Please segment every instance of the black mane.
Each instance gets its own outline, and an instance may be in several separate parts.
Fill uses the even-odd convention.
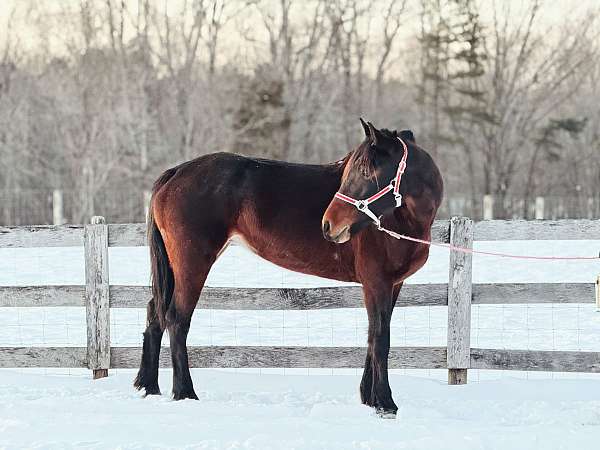
[[[370,140],[367,138],[354,150],[348,154],[347,161],[353,163],[356,168],[362,172],[365,177],[371,178],[374,173],[374,163],[376,152],[371,147]],[[383,136],[390,139],[394,139],[398,137],[398,134],[396,130],[391,130],[384,128],[378,130]]]

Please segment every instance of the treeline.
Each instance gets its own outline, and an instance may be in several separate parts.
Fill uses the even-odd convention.
[[[60,2],[16,1],[9,17],[0,55],[0,188],[5,196],[18,189],[56,189],[78,193],[70,208],[69,222],[82,222],[95,212],[94,200],[107,190],[140,193],[163,169],[190,158],[220,150],[305,162],[326,162],[340,158],[362,139],[357,117],[364,116],[383,128],[413,128],[418,141],[435,156],[444,174],[447,192],[468,195],[476,202],[485,194],[493,194],[501,206],[503,197],[519,195],[532,200],[536,195],[600,196],[600,72],[598,11],[582,11],[555,24],[544,16],[545,6],[541,1],[526,2],[524,8],[509,10],[509,2],[461,0],[284,0],[104,1],[67,0]]]

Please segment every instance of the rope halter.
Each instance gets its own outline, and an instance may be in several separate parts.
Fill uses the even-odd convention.
[[[375,224],[379,230],[382,230],[381,221],[379,217],[369,208],[369,205],[381,198],[389,192],[392,191],[394,196],[396,207],[400,207],[402,204],[402,196],[400,193],[401,178],[405,171],[407,165],[408,149],[404,141],[399,137],[397,137],[403,148],[403,156],[399,163],[395,177],[390,182],[390,183],[375,194],[365,199],[359,200],[353,198],[338,191],[333,197],[355,206],[360,211],[368,216]]]

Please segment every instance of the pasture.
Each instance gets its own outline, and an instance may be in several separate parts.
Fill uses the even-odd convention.
[[[589,366],[588,371],[597,371],[594,360],[600,349],[600,316],[594,304],[593,281],[598,272],[598,262],[516,262],[475,255],[473,265],[473,293],[481,292],[482,286],[521,286],[512,297],[496,290],[495,301],[473,301],[469,335],[471,348],[496,349],[496,355],[515,349],[528,351],[528,358],[513,363],[528,364],[529,372],[505,372],[470,368],[467,386],[447,386],[444,360],[429,366],[417,357],[447,345],[447,306],[434,303],[397,308],[392,320],[392,346],[401,356],[403,347],[417,347],[412,365],[398,357],[391,380],[400,407],[397,421],[380,421],[369,408],[361,406],[356,386],[366,333],[366,316],[353,292],[356,287],[286,271],[257,258],[241,246],[231,246],[216,264],[207,283],[221,309],[197,309],[188,341],[208,353],[217,347],[242,354],[260,349],[285,349],[269,362],[244,358],[231,363],[224,353],[219,365],[230,369],[194,369],[193,376],[201,402],[172,403],[167,396],[143,399],[131,387],[134,370],[110,367],[109,378],[93,381],[87,369],[7,369],[0,371],[2,408],[0,445],[51,447],[73,446],[138,448],[150,446],[209,448],[451,448],[530,448],[535,444],[550,448],[590,444],[600,433],[600,392],[597,375],[577,373],[563,361],[564,355],[585,354],[578,364]],[[79,240],[73,247],[2,248],[1,287],[3,326],[0,347],[37,348],[42,359],[55,357],[50,348],[85,349],[87,342],[83,289],[85,257]],[[110,342],[112,355],[125,351],[137,354],[144,323],[143,305],[147,299],[148,263],[145,247],[109,247],[109,284],[129,287],[114,288],[114,303],[129,301],[110,310]],[[595,255],[598,240],[480,241],[475,233],[475,249],[544,255]],[[256,308],[258,303],[268,304],[274,293],[293,288],[311,289],[313,295],[325,288],[348,292],[343,304],[321,310],[288,302],[285,310]],[[448,281],[448,251],[434,248],[428,264],[411,279],[398,306],[411,305],[411,292],[438,292]],[[265,289],[264,295],[238,300],[237,308],[221,294],[231,289]],[[43,306],[45,298],[57,303],[61,295],[38,295],[51,284],[55,293],[67,288],[80,306],[65,306],[67,295],[55,307]],[[360,358],[340,364],[339,348],[354,348]],[[555,225],[548,225],[549,232],[537,232],[538,237],[557,238]],[[284,358],[286,354],[310,353],[316,360]],[[169,369],[161,370],[161,383],[169,389]],[[143,243],[141,231],[134,232],[127,243]],[[16,307],[16,293],[29,302],[30,307]],[[546,366],[536,367],[532,358],[543,356]],[[175,438],[162,431],[181,427]],[[207,366],[210,359],[198,358],[194,365]],[[558,362],[554,370],[567,370],[571,373],[546,373]],[[576,239],[591,235],[588,227],[583,234],[570,236]],[[98,424],[110,425],[110,438]],[[127,360],[126,367],[136,367],[137,359]],[[35,364],[21,358],[21,367]],[[543,290],[550,283],[555,295]],[[22,246],[36,244],[33,236]],[[3,348],[3,365],[9,365]],[[88,366],[85,357],[78,366]]]

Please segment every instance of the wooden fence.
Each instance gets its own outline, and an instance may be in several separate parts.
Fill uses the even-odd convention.
[[[133,368],[139,364],[141,347],[110,347],[110,308],[145,307],[150,295],[149,287],[110,285],[108,266],[108,247],[145,246],[145,224],[105,224],[103,218],[93,218],[91,224],[84,226],[40,226],[0,228],[0,248],[85,246],[86,286],[0,287],[0,307],[47,307],[85,306],[87,311],[87,347],[0,347],[0,367],[41,367],[86,368],[93,370],[94,378],[106,376],[109,368]],[[471,304],[572,303],[594,303],[595,283],[472,284],[472,257],[468,254],[450,252],[449,284],[405,285],[397,306],[448,305],[448,347],[393,347],[390,352],[389,368],[448,369],[450,384],[465,384],[468,369],[499,369],[537,371],[600,372],[600,352],[513,350],[470,348],[471,315]],[[251,367],[354,368],[363,366],[365,347],[233,346],[189,347],[189,358],[191,367]],[[294,310],[363,307],[361,287],[340,287],[305,289],[249,288],[217,288],[205,287],[197,308],[232,310]],[[475,223],[466,218],[454,218],[448,221],[437,221],[432,228],[432,240],[470,247],[474,240],[600,240],[600,220],[524,221],[484,221]],[[170,366],[169,351],[166,347],[161,353],[161,367]]]
[[[76,223],[96,211],[102,211],[110,222],[117,223],[133,222],[144,219],[147,215],[147,208],[149,204],[150,191],[120,189],[110,188],[100,190],[94,198],[83,198],[79,192],[70,191],[34,189],[0,190],[0,225],[12,226],[33,223],[60,225],[66,223]],[[438,217],[467,216],[474,218],[488,220],[495,219],[593,219],[600,218],[600,195],[589,197],[581,194],[572,196],[549,196],[526,199],[521,196],[510,195],[501,200],[490,195],[472,197],[467,195],[454,195],[445,197],[438,212]]]

